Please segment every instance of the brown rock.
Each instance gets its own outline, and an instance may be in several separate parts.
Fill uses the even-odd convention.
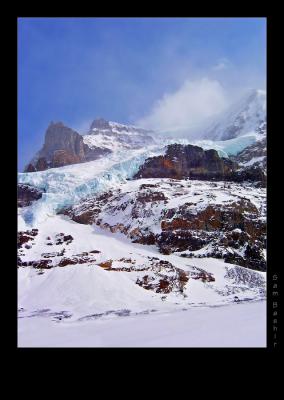
[[[181,179],[185,178],[211,180],[209,179],[228,180],[237,164],[228,159],[220,158],[217,152],[213,149],[205,151],[201,148],[197,146],[174,144],[167,146],[166,156],[158,156],[147,159],[134,178],[168,178]]]
[[[30,185],[26,184],[19,183],[18,185],[17,196],[17,201],[18,207],[25,207],[30,205],[35,201],[39,200],[44,192],[44,191]]]
[[[83,138],[80,134],[60,122],[54,123],[52,122],[47,129],[45,136],[45,141],[43,147],[38,153],[37,157],[32,160],[25,169],[25,172],[30,172],[46,170],[47,168],[60,167],[66,165],[83,162],[94,160],[103,155],[112,152],[108,149],[96,147],[91,149],[84,143]]]
[[[112,262],[112,260],[108,260],[104,262],[97,264],[102,268],[107,270],[111,269],[112,265],[113,260]]]

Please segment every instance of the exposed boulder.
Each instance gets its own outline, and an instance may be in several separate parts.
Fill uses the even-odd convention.
[[[25,207],[31,205],[33,201],[39,200],[44,192],[44,190],[39,189],[28,184],[24,184],[20,183],[18,184],[17,197],[17,201],[18,207]]]
[[[25,243],[35,240],[34,239],[34,237],[38,235],[38,229],[34,229],[30,230],[24,231],[19,231],[17,237],[17,246],[19,250]]]
[[[41,260],[26,261],[22,261],[19,266],[25,267],[30,266],[36,269],[48,269],[52,268],[52,261],[50,260],[45,260],[39,259]]]
[[[174,292],[182,294],[189,279],[189,273],[176,267],[168,261],[159,260],[151,263],[152,264],[147,275],[142,276],[137,278],[136,284],[142,287],[147,290],[151,290],[157,293],[168,294]],[[151,271],[155,271],[155,274],[151,273]]]

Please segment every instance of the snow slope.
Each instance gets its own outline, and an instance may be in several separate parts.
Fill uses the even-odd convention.
[[[65,249],[65,258],[76,254],[96,250],[100,252],[96,254],[96,260],[83,265],[79,264],[53,268],[48,270],[36,270],[31,267],[18,267],[18,306],[23,309],[19,316],[31,317],[35,313],[40,316],[40,310],[48,310],[52,313],[56,312],[60,313],[67,312],[73,321],[91,314],[126,309],[136,312],[154,309],[159,310],[167,309],[172,310],[185,306],[212,305],[233,303],[236,294],[240,300],[259,300],[264,298],[266,274],[225,263],[221,260],[209,258],[203,259],[188,260],[175,254],[167,255],[160,254],[155,246],[145,246],[133,243],[121,234],[113,234],[94,226],[78,224],[65,217],[55,216],[49,218],[39,226],[39,233],[30,249],[24,249],[25,254],[21,259],[26,260],[39,259],[41,254],[52,251]],[[136,283],[137,277],[145,275],[142,269],[151,265],[150,261],[152,257],[170,262],[175,266],[191,274],[196,272],[196,268],[201,268],[215,276],[215,281],[209,283],[198,280],[190,279],[185,287],[184,295],[174,291],[166,295],[141,288]],[[119,262],[119,260],[130,258],[134,262],[130,272],[124,271],[110,271],[102,269],[99,264],[110,259],[114,261],[114,266],[129,266],[125,261]],[[58,232],[63,232],[72,236],[74,240],[68,245],[63,244],[51,246],[47,244],[46,237],[53,237]],[[172,274],[165,270],[165,274]],[[153,274],[150,270],[146,274]],[[154,270],[153,275],[159,272]]]

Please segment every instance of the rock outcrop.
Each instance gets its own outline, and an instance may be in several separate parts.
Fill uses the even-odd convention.
[[[17,245],[18,249],[22,248],[25,244],[26,246],[28,242],[33,241],[34,241],[34,239],[38,234],[38,229],[31,229],[33,230],[23,231],[19,231],[18,234],[17,241]],[[29,244],[28,246],[30,246]]]
[[[32,186],[27,184],[23,184],[19,183],[18,185],[17,196],[17,203],[18,207],[25,207],[31,205],[33,201],[39,200],[44,192],[44,191]]]
[[[98,147],[89,148],[89,146],[83,142],[83,138],[80,134],[60,122],[55,123],[51,123],[46,132],[44,145],[31,162],[26,167],[25,172],[43,171],[49,168],[57,167],[94,160],[103,155],[110,153],[109,149],[102,149]]]
[[[133,178],[168,178],[181,179],[186,178],[202,180],[228,180],[232,173],[236,167],[236,164],[230,160],[224,158],[220,158],[216,150],[212,149],[205,151],[201,147],[189,145],[174,144],[167,146],[166,154],[162,156],[153,157],[146,160],[137,173]]]
[[[256,166],[244,168],[240,168],[236,162],[227,158],[219,157],[218,153],[215,149],[203,150],[201,147],[190,145],[173,144],[168,146],[165,155],[148,158],[134,177],[135,179],[142,178],[161,178],[184,179],[216,181],[230,181],[241,182],[246,181],[261,182],[262,186],[266,184],[266,176],[262,169]]]

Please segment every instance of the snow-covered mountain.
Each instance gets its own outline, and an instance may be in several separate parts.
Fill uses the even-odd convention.
[[[107,121],[102,118],[100,118],[93,121],[87,134],[83,136],[84,143],[88,145],[90,148],[97,147],[108,149],[112,151],[143,148],[155,144],[155,141],[153,137],[154,132],[130,125],[126,125],[115,122]]]
[[[51,122],[46,131],[44,145],[35,155],[25,169],[25,172],[35,172],[58,167],[74,164],[83,163],[102,158],[111,153],[116,153],[127,150],[135,150],[150,147],[157,144],[150,133],[155,133],[140,128],[107,121],[103,119],[95,119],[92,123],[87,135],[82,135],[60,122]]]
[[[256,89],[250,91],[235,104],[234,104],[220,116],[218,116],[216,121],[209,126],[204,133],[204,138],[214,140],[228,140],[247,135],[256,135],[260,140],[266,133],[266,91],[262,90],[254,90]]]
[[[144,338],[137,331],[144,320],[146,327],[150,320],[159,328],[169,315],[169,319],[176,318],[180,330],[175,338],[165,341],[177,347],[182,336],[186,345],[196,342],[196,335],[184,335],[182,321],[195,321],[200,327],[199,314],[218,307],[224,310],[216,314],[220,328],[215,331],[215,338],[219,337],[236,307],[257,307],[265,299],[266,277],[266,189],[262,174],[266,158],[266,137],[265,92],[254,91],[227,112],[207,133],[207,139],[201,138],[194,142],[184,139],[160,139],[152,132],[140,128],[99,119],[94,121],[84,136],[60,123],[50,124],[43,147],[31,163],[27,172],[18,174],[18,254],[20,343],[58,345],[58,332],[72,332],[74,345],[103,345],[105,336],[112,332],[111,343],[122,343],[124,335],[115,338],[117,320],[124,318],[138,325],[134,337]],[[230,337],[226,343],[234,345],[237,337],[242,337],[241,343],[258,345],[258,340],[254,341],[255,327],[248,340],[246,312],[241,312],[232,322],[234,330],[226,331]],[[252,324],[262,330],[261,343],[265,343],[265,321],[258,316]],[[85,342],[81,334],[83,326],[91,328],[92,333]],[[202,344],[206,346],[209,342],[205,335]],[[221,158],[234,155],[233,160]],[[98,336],[99,326],[102,333]]]

